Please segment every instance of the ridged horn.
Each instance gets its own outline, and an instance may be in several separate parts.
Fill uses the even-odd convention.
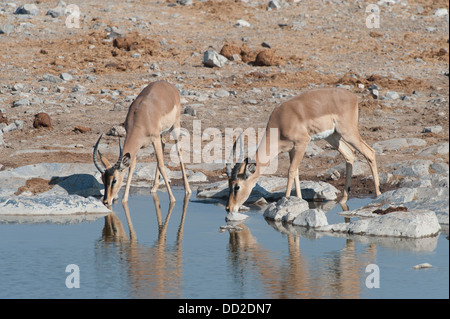
[[[99,162],[98,163],[97,155],[99,143],[102,137],[103,133],[102,133],[96,143],[94,147],[93,155],[93,159],[95,167],[99,170],[99,172],[103,174],[105,171],[105,170]]]
[[[114,166],[115,169],[119,169],[123,159],[123,149],[121,144],[120,135],[119,137],[119,156],[118,160]]]
[[[240,147],[240,157],[238,161],[238,162],[242,162],[244,154],[244,148],[242,138],[242,132],[235,141],[233,145],[232,151],[226,164],[226,172],[228,177],[231,177],[232,169],[233,158],[236,150],[236,146],[239,139]]]

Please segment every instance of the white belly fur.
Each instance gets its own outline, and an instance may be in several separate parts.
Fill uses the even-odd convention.
[[[335,122],[334,124],[333,122],[333,127],[332,129],[323,131],[316,134],[312,136],[310,140],[312,141],[324,139],[328,137],[334,133],[336,128]]]

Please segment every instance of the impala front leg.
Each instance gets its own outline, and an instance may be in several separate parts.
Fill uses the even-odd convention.
[[[125,191],[122,199],[122,203],[128,203],[129,191],[131,183],[132,175],[134,171],[136,163],[136,156],[134,156],[134,157],[131,161],[130,166],[128,172],[127,180],[126,185]]]
[[[153,186],[151,189],[151,193],[153,193],[157,192],[157,191],[159,187],[159,183],[160,173],[157,165],[155,171],[155,176]]]
[[[308,141],[305,142],[295,143],[293,148],[290,152],[290,157],[291,161],[288,174],[288,180],[285,197],[290,197],[292,186],[294,179],[296,184],[297,197],[302,199],[301,193],[298,173],[298,169],[303,157]]]

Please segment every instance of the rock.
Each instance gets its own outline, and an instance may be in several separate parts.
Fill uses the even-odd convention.
[[[18,7],[14,13],[15,14],[34,15],[38,15],[39,13],[39,11],[38,7],[34,4],[25,4],[23,5]]]
[[[356,220],[349,223],[342,223],[329,225],[317,228],[318,231],[337,232],[342,232],[352,234],[374,236],[382,236],[406,238],[420,238],[436,236],[440,231],[441,227],[434,212],[427,210],[417,210],[411,211],[400,211],[394,212],[384,215]]]
[[[61,73],[60,76],[61,79],[65,81],[71,81],[73,78],[73,76],[68,73]]]
[[[76,126],[74,129],[75,132],[83,133],[87,133],[87,132],[91,131],[91,128],[80,126]]]
[[[8,119],[5,113],[0,112],[0,124],[3,123],[6,125],[9,123],[8,120]]]
[[[108,135],[113,136],[117,136],[122,137],[126,136],[126,132],[125,128],[121,125],[116,125],[112,127],[107,134]]]
[[[397,92],[393,91],[388,91],[383,97],[382,99],[395,100],[400,98],[400,96]]]
[[[256,66],[277,66],[282,64],[282,60],[279,56],[275,55],[274,51],[270,49],[265,49],[257,54],[256,56],[255,63]]]
[[[442,126],[438,126],[440,125],[436,126],[432,126],[423,128],[422,133],[438,133],[442,131]]]
[[[378,217],[354,221],[349,224],[348,231],[351,234],[359,234],[381,236],[403,237],[410,238],[420,238],[434,236],[438,234],[441,228],[435,213],[427,210],[417,210],[419,211],[395,212]]]
[[[272,203],[268,206],[264,212],[263,216],[266,218],[277,221],[282,220],[286,215],[290,214],[289,218],[291,221],[302,212],[309,209],[308,202],[302,199],[296,197],[292,197],[288,198],[284,197],[276,202]]]
[[[5,145],[4,139],[3,136],[3,132],[4,131],[0,130],[0,148],[4,147]]]
[[[309,209],[299,214],[292,222],[293,225],[311,227],[322,227],[328,225],[328,221],[326,215],[323,210],[317,209]]]
[[[377,154],[382,154],[386,151],[392,151],[413,146],[424,146],[427,144],[425,140],[416,138],[395,138],[393,139],[376,142],[372,145],[373,150],[374,149]]]
[[[417,153],[418,156],[424,156],[426,157],[438,155],[444,155],[449,153],[449,143],[439,143],[441,144],[436,144],[423,149],[418,152]]]
[[[16,126],[18,130],[22,130],[23,129],[24,121],[20,120],[15,120],[14,123]]]
[[[413,266],[413,269],[417,269],[432,268],[433,266],[431,264],[427,263],[423,263]]]
[[[0,27],[0,34],[6,34],[8,36],[14,31],[15,27],[12,25],[8,23]]]
[[[332,201],[337,199],[337,195],[341,192],[332,185],[328,183],[324,182],[300,181],[301,193],[303,199],[315,201],[326,201],[330,200]]]
[[[230,93],[226,90],[220,90],[216,92],[215,91],[214,96],[221,98],[228,97],[230,96]]]
[[[435,11],[434,15],[438,17],[448,16],[448,9],[446,8],[439,8]]]
[[[51,124],[51,120],[49,115],[47,113],[41,112],[37,114],[35,114],[33,123],[33,127],[36,128],[46,128],[52,130],[53,128]]]
[[[54,83],[61,83],[63,81],[60,77],[50,74],[47,73],[42,76],[44,77],[42,77],[44,81],[46,81]]]
[[[271,2],[270,0],[266,9],[270,11],[271,10],[276,9],[280,9],[281,7],[281,6],[278,0],[271,0]]]
[[[226,57],[216,52],[214,49],[210,48],[204,53],[203,60],[203,64],[208,67],[218,67],[220,68],[224,66],[228,60]]]
[[[430,174],[429,168],[432,163],[430,160],[413,160],[411,161],[405,161],[398,163],[394,163],[386,166],[391,167],[397,168],[391,174],[395,175],[414,177],[424,177]]]
[[[207,181],[207,177],[204,173],[200,172],[197,172],[192,175],[188,177],[188,182],[203,182]]]
[[[412,201],[415,197],[417,193],[417,188],[401,188],[393,190],[383,193],[376,198],[372,201],[372,204],[386,204],[397,205],[404,204],[404,203]]]
[[[197,110],[191,106],[190,107],[189,105],[184,107],[183,114],[186,114],[192,116],[196,116],[197,114]]]
[[[72,88],[72,92],[79,92],[83,93],[87,91],[87,89],[83,86],[79,84],[76,84],[75,87]]]
[[[234,55],[238,55],[240,58],[241,52],[241,48],[238,46],[231,43],[225,43],[222,48],[220,52],[220,54],[231,60]]]
[[[64,14],[63,12],[55,10],[56,9],[49,9],[46,14],[46,16],[51,16],[52,18],[56,18],[60,16],[63,16]]]
[[[242,214],[243,213],[233,212],[229,212],[231,213],[227,213],[225,220],[231,222],[239,222],[244,220],[248,218],[248,215]]]
[[[248,198],[247,202],[251,203],[263,197],[267,200],[271,201],[278,200],[285,196],[285,191],[287,183],[287,178],[277,177],[270,177],[262,176],[259,180]],[[333,200],[337,199],[337,194],[341,192],[330,184],[324,182],[300,181],[302,194],[302,198],[306,200],[322,201],[327,200]],[[228,181],[222,181],[200,187],[197,192],[197,197],[202,198],[228,198],[229,194],[228,185]]]
[[[184,6],[191,5],[193,4],[193,0],[177,0],[177,3]]]
[[[371,94],[374,99],[378,99],[379,97],[379,93],[378,89],[372,89],[371,92]]]
[[[109,214],[110,210],[97,199],[93,197],[86,198],[78,195],[49,195],[45,193],[33,196],[4,196],[0,197],[0,215],[61,215],[87,213],[100,213]]]
[[[12,107],[27,106],[31,105],[30,104],[30,100],[26,99],[22,99],[14,101]]]
[[[370,168],[366,162],[362,162],[357,160],[355,160],[353,164],[352,171],[352,176],[355,176],[366,175],[370,172]],[[346,163],[345,162],[338,164],[338,165],[326,170],[325,172],[319,175],[319,177],[325,177],[327,178],[333,175],[339,174],[339,176],[344,176],[346,172]]]
[[[8,132],[12,131],[17,129],[17,125],[14,123],[9,123],[11,124],[4,126],[2,129],[1,127],[1,131],[5,133]]]
[[[242,19],[241,19],[237,21],[235,25],[235,26],[240,27],[250,27],[250,23]]]

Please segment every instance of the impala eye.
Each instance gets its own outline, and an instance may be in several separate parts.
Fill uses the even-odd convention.
[[[115,179],[114,179],[112,180],[112,184],[114,184],[118,181]]]
[[[235,185],[234,188],[234,192],[237,192],[240,188],[240,186],[239,185]]]

